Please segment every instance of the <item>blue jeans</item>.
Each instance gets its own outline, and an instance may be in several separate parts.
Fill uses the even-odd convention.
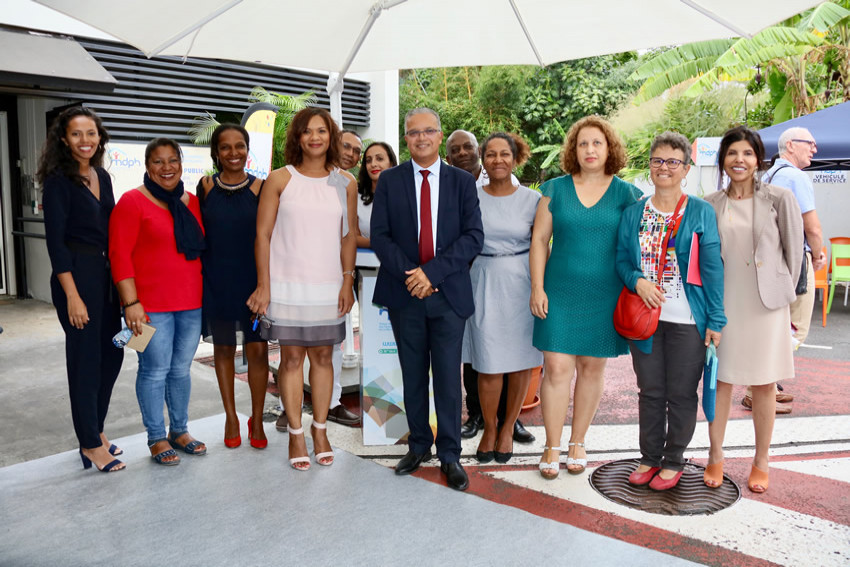
[[[138,353],[139,365],[136,383],[136,393],[149,442],[166,438],[165,422],[163,412],[163,402],[167,405],[171,433],[176,437],[188,430],[188,407],[191,389],[190,368],[199,343],[201,328],[201,308],[192,310],[154,313],[147,313],[156,331],[144,352]]]

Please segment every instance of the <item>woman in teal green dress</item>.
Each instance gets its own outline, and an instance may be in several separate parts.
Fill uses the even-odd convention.
[[[625,147],[610,123],[595,115],[578,120],[570,129],[564,142],[560,166],[567,175],[544,182],[534,224],[530,255],[532,289],[530,306],[535,318],[533,345],[544,352],[545,371],[541,387],[542,412],[547,439],[540,465],[541,475],[550,480],[558,476],[562,433],[569,406],[572,377],[576,376],[574,407],[566,470],[574,475],[584,472],[587,462],[584,441],[604,390],[604,370],[607,359],[628,352],[627,342],[614,331],[612,317],[618,295],[623,285],[614,268],[618,225],[622,211],[640,198],[641,192],[636,187],[614,176],[626,163]]]

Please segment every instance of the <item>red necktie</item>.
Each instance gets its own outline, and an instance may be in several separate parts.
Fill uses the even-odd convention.
[[[420,203],[420,220],[419,251],[420,266],[434,258],[431,207],[430,185],[428,179],[429,170],[420,170],[423,177],[421,188]]]

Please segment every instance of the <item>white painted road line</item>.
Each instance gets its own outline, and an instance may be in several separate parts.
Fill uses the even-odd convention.
[[[845,566],[850,564],[850,527],[816,517],[784,509],[746,498],[729,508],[710,516],[663,516],[628,508],[609,501],[594,491],[588,482],[545,481],[538,475],[529,475],[527,471],[490,472],[493,477],[519,486],[675,533],[704,542],[782,565],[794,565]]]
[[[850,483],[850,458],[838,458],[836,459],[815,459],[800,461],[779,461],[770,463],[770,468],[777,468],[831,479],[843,482]]]
[[[813,416],[809,417],[785,417],[776,420],[772,442],[771,455],[844,451],[850,441],[850,416]],[[618,424],[614,425],[592,425],[586,439],[587,448],[591,451],[590,458],[594,460],[637,457],[638,453],[638,424]],[[333,445],[354,454],[390,458],[403,456],[407,451],[407,445],[363,446],[361,429],[345,427],[331,422],[329,436]],[[725,442],[729,457],[751,455],[754,442],[752,419],[739,419],[729,421]],[[707,423],[699,422],[686,456],[693,458],[705,458],[709,444]],[[514,443],[515,458],[542,454],[545,438],[543,426],[526,426],[537,438],[534,443],[527,445]],[[470,439],[462,440],[462,454],[474,455],[481,437]],[[564,445],[569,436],[569,427],[565,427],[563,441]],[[312,418],[305,414],[306,424]]]

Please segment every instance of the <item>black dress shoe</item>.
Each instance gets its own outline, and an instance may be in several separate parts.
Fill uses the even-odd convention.
[[[451,488],[459,491],[463,491],[467,489],[469,485],[469,482],[467,474],[459,462],[453,462],[451,463],[441,463],[441,471],[446,477],[447,484]]]
[[[501,453],[503,452],[494,451],[494,458],[497,463],[504,464],[508,462],[512,457],[513,453],[509,452]]]
[[[517,442],[526,444],[531,443],[535,441],[534,435],[527,431],[521,422],[517,419],[514,425],[513,436],[513,440]]]
[[[430,451],[424,454],[417,454],[410,449],[395,467],[395,475],[407,475],[413,473],[420,467],[421,463],[425,462],[431,459],[432,455]]]
[[[483,416],[479,414],[479,415],[470,416],[466,422],[461,426],[461,438],[466,439],[475,437],[480,430],[484,428]]]
[[[495,457],[495,451],[476,451],[476,457],[480,464],[485,464],[493,461]]]
[[[339,404],[334,408],[330,409],[327,418],[329,420],[350,427],[359,427],[361,423],[360,417],[349,410],[343,405]]]

